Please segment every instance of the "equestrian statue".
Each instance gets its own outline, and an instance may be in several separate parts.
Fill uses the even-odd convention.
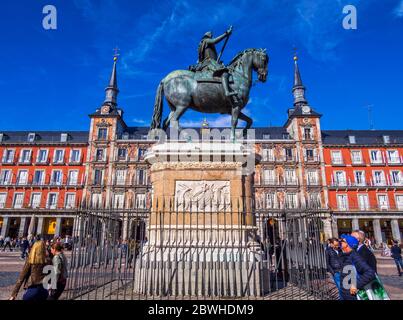
[[[265,49],[247,49],[237,54],[227,66],[220,61],[223,51],[232,32],[232,26],[225,33],[214,39],[211,32],[207,32],[202,38],[198,48],[198,63],[187,70],[177,70],[170,73],[160,82],[155,100],[151,129],[160,129],[167,130],[170,124],[178,128],[180,118],[188,108],[204,113],[217,113],[231,115],[231,127],[234,134],[239,119],[244,120],[246,124],[245,130],[249,129],[254,121],[241,111],[248,103],[250,90],[253,83],[253,71],[257,72],[259,82],[265,82],[267,78],[269,58]],[[163,98],[164,96],[171,110],[167,118],[161,124],[163,108]],[[225,39],[221,53],[217,57],[217,51],[215,45]]]

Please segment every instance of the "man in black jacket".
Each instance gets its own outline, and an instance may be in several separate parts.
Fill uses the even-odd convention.
[[[339,248],[339,244],[338,239],[334,238],[330,239],[329,240],[329,245],[326,250],[326,254],[327,270],[332,274],[334,282],[337,287],[339,291],[339,295],[340,299],[342,299],[341,294],[340,277],[341,267],[342,269],[341,253]]]
[[[402,253],[401,249],[398,244],[398,241],[394,240],[393,243],[393,245],[391,249],[391,256],[394,260],[398,271],[399,276],[402,276],[403,265],[401,253]]]
[[[359,243],[357,239],[349,235],[341,235],[342,260],[341,283],[341,294],[343,300],[357,300],[357,292],[363,288],[377,277],[373,269],[369,267],[359,254],[355,251]]]
[[[357,249],[358,254],[359,254],[369,267],[370,266],[377,274],[377,261],[375,256],[371,250],[366,246],[364,242],[365,240],[365,233],[360,230],[356,230],[351,233],[351,236],[355,237],[359,242]]]

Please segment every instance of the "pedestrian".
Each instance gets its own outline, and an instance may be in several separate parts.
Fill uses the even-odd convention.
[[[351,236],[355,237],[359,242],[357,249],[358,254],[361,256],[368,266],[369,265],[377,274],[377,262],[376,258],[374,254],[365,244],[365,233],[360,230],[356,230],[351,233]]]
[[[46,300],[48,296],[48,291],[44,287],[43,280],[45,276],[43,272],[44,267],[49,263],[47,259],[46,252],[45,243],[42,241],[36,241],[30,251],[29,257],[26,261],[13,290],[11,295],[10,300],[15,300],[22,285],[24,285],[25,292],[23,296],[23,300],[30,301],[39,301]]]
[[[49,289],[49,295],[48,300],[58,300],[64,290],[66,286],[68,274],[67,267],[67,260],[63,252],[64,250],[63,246],[60,242],[56,242],[52,244],[51,250],[53,255],[52,263],[55,271],[56,279],[56,289]]]
[[[342,266],[341,254],[339,247],[339,243],[338,239],[334,238],[328,240],[329,245],[326,251],[327,270],[331,273],[332,276],[339,293],[339,299],[342,300],[341,291],[340,278],[340,274]]]
[[[401,276],[402,276],[403,267],[403,263],[401,254],[402,252],[400,247],[398,243],[398,241],[394,240],[393,243],[393,245],[391,249],[391,256],[394,260],[398,271],[398,275]]]
[[[3,236],[0,236],[0,248],[2,248],[4,244],[4,240]]]
[[[341,295],[343,300],[357,300],[357,291],[363,289],[368,284],[376,278],[376,274],[372,268],[368,266],[361,256],[358,254],[356,250],[360,242],[355,237],[348,235],[342,235],[340,240],[341,244],[341,248],[343,253],[341,257],[342,261],[342,269],[340,278],[341,290]]]
[[[4,240],[3,252],[4,251],[5,251],[7,247],[9,247],[9,251],[11,252],[13,251],[11,245],[11,238],[8,236],[6,236]]]
[[[21,241],[20,247],[21,251],[21,259],[25,260],[24,259],[26,258],[29,247],[29,243],[27,239],[24,236]]]

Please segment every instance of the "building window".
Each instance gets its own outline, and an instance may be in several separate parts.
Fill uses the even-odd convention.
[[[0,173],[0,185],[9,185],[11,182],[11,170],[2,170]]]
[[[277,207],[277,198],[275,193],[270,193],[266,194],[266,208],[269,209],[276,209]]]
[[[64,163],[64,150],[58,149],[60,150],[55,150],[54,155],[53,161],[55,164],[59,164]]]
[[[284,148],[284,152],[286,160],[287,161],[292,161],[293,159],[293,149],[291,148]]]
[[[395,197],[396,201],[396,205],[398,210],[403,210],[403,195],[396,195]]]
[[[31,196],[31,200],[30,205],[32,209],[36,209],[40,207],[41,197],[41,193],[33,193]]]
[[[94,181],[93,179],[94,185],[101,185],[102,182],[103,170],[99,169],[95,169],[94,172]]]
[[[75,186],[78,184],[78,172],[79,174],[78,170],[71,170],[73,171],[69,171],[68,176],[68,185]]]
[[[114,202],[113,204],[114,208],[119,209],[123,209],[124,207],[124,194],[115,194],[114,197]]]
[[[337,200],[338,210],[343,211],[347,211],[348,209],[348,200],[347,195],[337,195]]]
[[[138,151],[138,160],[140,161],[144,160],[145,152],[146,154],[146,149],[144,148],[139,148]]]
[[[318,160],[316,158],[316,150],[312,149],[306,149],[305,152],[305,161],[310,162]]]
[[[71,150],[70,155],[70,162],[73,163],[79,163],[80,161],[80,152],[81,154],[80,150],[76,149],[72,149],[74,150]]]
[[[46,163],[47,161],[48,150],[44,149],[42,149],[38,151],[37,158],[37,163]]]
[[[285,179],[286,185],[295,185],[297,184],[296,173],[295,175],[295,170],[285,170]]]
[[[68,140],[68,134],[66,133],[62,133],[60,139],[61,142],[67,142]]]
[[[0,142],[4,142],[3,141],[5,137],[3,133],[0,133]]]
[[[126,170],[121,169],[117,169],[119,170],[116,170],[116,184],[119,185],[125,185],[126,181]]]
[[[263,172],[263,184],[266,185],[272,185],[276,184],[275,172],[274,169],[264,169]]]
[[[127,159],[127,149],[125,148],[119,148],[118,151],[118,161],[126,161]]]
[[[395,170],[397,171],[391,171],[390,173],[391,181],[392,185],[397,186],[398,186],[402,185],[401,181],[401,171],[399,170]]]
[[[379,195],[377,196],[379,209],[383,210],[387,210],[389,208],[388,197],[387,195]]]
[[[384,144],[389,144],[390,142],[390,136],[388,135],[383,135],[383,140]]]
[[[304,140],[313,140],[312,131],[312,129],[310,128],[304,128],[303,134]]]
[[[318,175],[316,170],[308,170],[307,173],[307,184],[310,185],[318,185]]]
[[[36,137],[36,134],[34,133],[29,133],[28,136],[27,141],[31,143],[35,141]]]
[[[26,185],[28,182],[28,171],[26,170],[21,170],[18,172],[17,179],[17,185]]]
[[[105,161],[104,156],[105,158],[105,150],[103,149],[97,149],[96,151],[95,160],[98,161]]]
[[[67,209],[71,209],[75,208],[75,201],[76,197],[75,193],[69,193],[67,194],[66,195],[65,208]]]
[[[44,183],[44,171],[42,170],[37,170],[34,172],[33,183],[35,185],[43,185]]]
[[[356,137],[352,135],[351,135],[347,138],[349,138],[349,143],[352,144],[356,144]]]
[[[297,209],[298,205],[298,203],[297,194],[293,193],[288,193],[287,192],[286,197],[285,207],[289,209]]]
[[[341,165],[343,164],[343,160],[341,151],[331,151],[331,154],[332,164],[337,165]]]
[[[369,201],[368,196],[367,194],[358,194],[357,197],[358,197],[358,201],[359,209],[362,210],[368,210],[370,209],[369,205]]]
[[[93,193],[92,196],[91,201],[93,209],[94,208],[100,208],[102,205],[102,194],[100,193]]]
[[[57,195],[58,197],[57,193],[49,193],[48,198],[47,205],[47,209],[56,209],[57,207]]]
[[[290,138],[290,137],[289,133],[284,133],[282,136],[284,140],[289,140]]]
[[[15,193],[14,196],[13,204],[13,208],[17,209],[21,209],[23,207],[23,203],[24,195],[23,193]]]
[[[386,185],[384,173],[383,171],[374,171],[373,173],[373,177],[374,185],[378,186],[382,186]]]
[[[144,169],[138,169],[137,172],[137,184],[140,185],[145,185],[146,183],[146,173]]]
[[[264,161],[274,161],[274,152],[272,148],[263,148],[262,153],[263,162]]]
[[[382,163],[381,151],[379,150],[370,150],[370,155],[371,163],[375,164],[379,164]]]
[[[394,164],[398,164],[400,163],[400,159],[398,150],[387,150],[387,158],[389,163]]]
[[[352,150],[351,153],[352,163],[355,164],[362,164],[363,160],[362,162],[362,154],[360,150]]]
[[[98,140],[106,140],[107,138],[107,129],[105,128],[99,128],[98,131]]]
[[[309,196],[308,208],[313,209],[317,209],[321,208],[321,206],[320,195],[317,193],[310,193]]]
[[[136,194],[136,208],[139,209],[146,209],[146,195],[144,194]]]
[[[62,172],[59,170],[55,170],[52,172],[51,181],[51,185],[56,185],[58,186],[62,184]]]
[[[31,150],[22,150],[20,155],[20,159],[19,161],[20,163],[29,164],[31,161]]]
[[[5,208],[6,204],[7,194],[5,193],[1,193],[0,196],[0,207],[1,209]]]
[[[336,186],[347,186],[346,175],[344,171],[336,171],[334,175],[335,179],[335,181],[334,181]]]
[[[3,157],[2,162],[8,164],[12,163],[14,162],[14,158],[15,152],[14,150],[6,149],[3,154]]]
[[[365,172],[363,171],[356,171],[354,172],[355,180],[355,184],[358,186],[365,186]]]
[[[263,134],[263,140],[270,140],[271,137],[270,134]]]

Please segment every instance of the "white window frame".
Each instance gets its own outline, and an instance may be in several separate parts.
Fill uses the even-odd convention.
[[[33,179],[32,183],[35,185],[44,185],[45,175],[45,170],[41,170],[43,169],[39,170],[35,170],[33,175]],[[40,181],[36,182],[35,180],[35,176],[36,172],[40,172],[42,173]]]
[[[46,207],[48,209],[57,209],[58,202],[58,198],[59,194],[56,192],[50,192],[50,194],[49,192],[47,196]],[[55,200],[56,198],[55,204],[52,205],[50,202],[50,199],[51,195],[55,195]]]
[[[273,148],[263,148],[262,151],[262,155],[263,161],[275,161],[274,152]]]
[[[297,193],[286,193],[285,198],[285,207],[289,209],[297,209],[298,207],[298,197]]]
[[[146,194],[144,193],[140,193],[136,194],[136,204],[135,208],[140,209],[146,209]]]
[[[47,163],[49,150],[47,149],[39,149],[37,153],[36,162],[37,163]],[[39,158],[39,156],[41,151],[45,151],[45,157],[44,157],[45,159],[41,161]]]
[[[92,193],[91,198],[91,204],[93,208],[94,206],[94,208],[98,206],[102,207],[102,193]]]
[[[81,161],[80,162],[81,156],[81,149],[71,149],[70,151],[69,162],[72,163],[80,163]],[[73,152],[76,152],[74,151],[78,151],[78,158],[77,160],[73,160],[72,158],[73,154]]]
[[[376,199],[377,197],[378,207],[381,210],[388,210],[389,208],[389,199],[387,194],[377,194]],[[384,197],[385,201],[386,199],[385,203],[381,203],[380,198],[380,197]]]
[[[13,202],[12,204],[14,209],[22,209],[24,204],[25,193],[23,192],[16,192],[15,194],[14,192],[13,198]],[[17,205],[17,196],[21,196],[20,203],[21,201],[21,203]]]
[[[9,148],[5,149],[4,150],[3,152],[2,163],[9,164],[14,163],[16,151],[15,149],[7,149]],[[11,155],[10,159],[6,159],[6,156],[9,151],[10,151],[12,155]]]
[[[0,193],[0,209],[4,209],[6,207],[7,197],[7,193]]]
[[[307,170],[306,172],[307,184],[310,185],[318,185],[319,183],[318,175],[318,171],[316,170]]]
[[[391,185],[396,186],[401,186],[402,184],[402,175],[401,170],[391,170],[390,173],[390,179]],[[393,177],[393,173],[396,173],[397,172],[398,181],[396,182],[392,180],[394,180]]]
[[[25,164],[29,164],[31,163],[32,149],[22,149],[20,152],[19,163]],[[25,152],[28,152],[28,155],[27,159],[23,159],[23,156]]]
[[[270,193],[266,193],[266,209],[276,209],[278,206],[277,194],[274,192],[268,192]]]
[[[364,193],[358,193],[357,196],[357,202],[360,210],[366,211],[370,209],[369,199],[368,194]],[[359,199],[366,199],[363,202]]]
[[[113,207],[116,209],[124,209],[125,199],[125,194],[123,193],[115,193],[113,199]]]
[[[28,184],[29,176],[29,171],[25,169],[21,169],[23,170],[18,170],[17,177],[17,179],[16,184],[22,186],[26,185]],[[21,173],[25,173],[26,174],[25,177],[25,181],[22,181],[21,183]]]
[[[337,206],[339,211],[347,211],[349,210],[349,206],[348,195],[346,194],[337,194],[336,197]],[[340,199],[344,199],[342,203],[340,200]]]
[[[0,178],[2,178],[2,180],[5,176],[6,171],[8,174],[8,175],[7,179],[4,179],[4,181],[0,181],[0,184],[3,185],[10,185],[12,181],[12,170],[8,169],[4,169],[0,171]]]
[[[388,150],[386,151],[388,163],[393,164],[400,164],[400,159],[399,150],[394,149],[392,150]],[[394,152],[397,154],[393,157],[390,156],[390,152]]]
[[[35,192],[31,194],[30,202],[30,206],[33,210],[34,209],[40,208],[42,198],[42,194],[39,192]],[[35,196],[39,196],[39,202],[35,203],[34,202],[34,198]]]
[[[347,186],[347,179],[346,172],[343,170],[338,170],[334,172],[334,181],[337,187],[338,186]],[[338,173],[341,173],[343,178],[341,180],[343,181],[339,181],[338,178]]]
[[[275,169],[270,169],[267,168],[263,169],[263,179],[264,185],[275,185],[277,180],[276,177],[276,173]]]
[[[336,165],[340,165],[344,164],[342,152],[341,150],[331,150],[331,158],[332,164]],[[339,154],[339,157],[334,157],[335,154]]]
[[[54,169],[56,170],[52,170],[51,175],[51,179],[50,184],[54,186],[61,186],[63,183],[63,171],[59,169]],[[54,179],[54,174],[57,172],[61,173],[60,174],[60,180],[59,182],[55,182]]]
[[[285,171],[284,169],[285,177],[285,181],[286,185],[296,185],[297,183],[296,175],[296,171],[293,169],[286,169]]]
[[[365,186],[366,184],[366,178],[365,171],[363,170],[355,170],[353,171],[354,173],[354,184],[357,186]],[[360,183],[357,178],[357,173],[361,173],[361,177],[362,181]]]
[[[396,206],[398,210],[403,210],[403,194],[395,194],[395,200]]]
[[[58,164],[62,164],[64,163],[65,151],[64,149],[56,149],[54,150],[53,159],[53,163]],[[62,152],[62,156],[60,161],[56,159],[56,155],[57,151],[61,151]]]
[[[348,137],[350,145],[351,144],[356,144],[356,136],[352,135],[349,135]]]
[[[74,209],[76,206],[76,193],[66,193],[65,200],[65,208],[68,209]],[[73,201],[68,201],[70,200],[69,197],[73,197]]]
[[[386,185],[385,172],[382,170],[373,170],[373,182],[375,186],[382,186]],[[377,173],[380,173],[380,181],[377,181]]]
[[[360,150],[351,150],[351,156],[352,164],[362,164],[363,162],[362,151]],[[353,157],[354,153],[358,153],[359,155],[359,160],[355,157],[354,156]]]
[[[68,185],[73,186],[77,186],[79,182],[79,170],[69,170],[68,173],[68,177],[67,175],[68,180],[68,182],[67,180]],[[74,179],[72,183],[71,179],[72,181],[71,176],[74,173],[76,173],[76,178],[74,182]]]
[[[377,149],[370,149],[369,152],[369,156],[371,164],[383,164],[382,154],[381,150]],[[375,153],[376,151],[377,159],[373,159],[372,155],[374,151]]]

